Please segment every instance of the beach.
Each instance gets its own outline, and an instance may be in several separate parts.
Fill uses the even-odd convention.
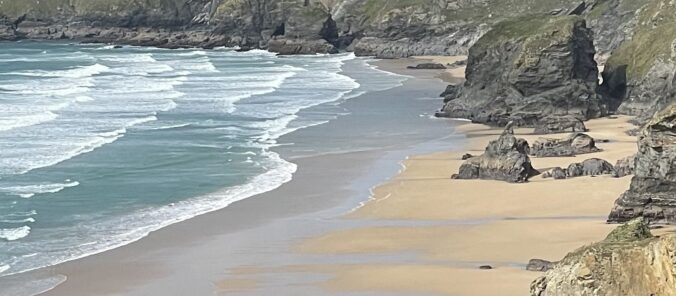
[[[526,295],[531,282],[541,273],[524,270],[529,259],[537,258],[555,261],[576,248],[602,239],[614,226],[605,224],[605,218],[615,199],[628,187],[631,177],[613,178],[609,176],[583,177],[565,180],[542,179],[538,175],[525,185],[483,180],[453,180],[449,177],[458,171],[463,153],[481,154],[488,142],[499,137],[500,129],[454,120],[432,118],[433,108],[442,102],[438,95],[448,83],[462,83],[458,68],[443,70],[408,70],[406,66],[432,61],[451,63],[465,57],[419,58],[374,61],[377,68],[411,77],[399,87],[358,97],[340,105],[349,114],[325,124],[300,130],[282,137],[277,152],[299,167],[291,181],[274,190],[236,202],[223,209],[163,228],[138,241],[100,254],[15,276],[6,280],[19,282],[28,280],[55,283],[44,295],[442,295]],[[597,157],[612,163],[636,152],[636,138],[625,133],[633,127],[628,116],[590,120],[587,124],[591,136],[603,142],[596,143],[601,152],[573,157],[532,158],[534,167],[541,170]],[[530,129],[518,128],[515,133],[531,142],[538,138]],[[332,142],[322,151],[312,144],[314,138]],[[385,102],[399,115],[394,118],[381,107]],[[363,126],[358,134],[353,131],[355,123]],[[360,146],[354,147],[355,137],[360,137]],[[478,269],[483,265],[491,265],[491,270]]]

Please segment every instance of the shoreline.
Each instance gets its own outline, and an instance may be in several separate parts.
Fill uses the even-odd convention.
[[[272,222],[299,226],[306,219],[323,219],[341,215],[363,200],[363,192],[394,175],[400,168],[398,162],[410,153],[424,153],[436,145],[442,146],[428,151],[445,150],[454,142],[450,140],[443,143],[421,143],[420,147],[400,144],[382,148],[305,156],[291,159],[300,168],[292,181],[275,190],[234,203],[224,209],[198,216],[156,231],[133,243],[105,252],[19,275],[16,280],[26,280],[26,276],[49,278],[55,276],[66,276],[67,280],[43,295],[135,294],[164,293],[172,290],[172,285],[190,286],[192,291],[211,292],[220,278],[213,276],[221,273],[233,264],[232,258],[216,258],[222,268],[214,271],[212,255],[217,248],[226,257],[236,253],[237,260],[257,260],[256,255],[242,256],[239,244],[250,244],[254,252],[266,249],[264,237],[273,237],[284,242],[278,252],[285,252],[283,245],[291,244],[301,236],[309,235],[306,231],[321,233],[320,229],[332,228],[331,223],[320,223],[313,229],[299,231],[288,229],[280,231],[270,230],[276,227]],[[437,81],[411,78],[401,86],[385,91],[395,95],[403,102],[417,96],[435,98],[444,86]],[[283,143],[293,143],[298,139],[312,133],[315,128],[308,128],[281,138],[279,149],[293,149]],[[377,101],[390,97],[378,91],[364,97],[345,101],[347,106],[364,104],[363,101]],[[431,126],[454,126],[450,121],[430,121],[417,113],[406,114]],[[316,169],[342,177],[325,180],[308,172]],[[189,275],[184,281],[185,273],[175,267],[187,265],[200,271],[199,275]],[[322,199],[304,201],[302,207],[296,204],[303,199],[317,194],[321,190]],[[371,166],[379,168],[377,174],[365,174]],[[327,188],[337,188],[332,192],[323,192]],[[424,99],[425,105],[432,105],[432,101]],[[306,258],[297,262],[313,262]],[[438,134],[448,133],[440,128]],[[429,111],[427,107],[420,111]]]

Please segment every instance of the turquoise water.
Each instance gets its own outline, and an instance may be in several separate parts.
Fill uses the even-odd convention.
[[[129,47],[118,49],[106,46],[27,42],[23,43],[0,43],[0,191],[0,277],[83,257],[120,246],[141,238],[156,229],[226,206],[231,203],[275,188],[291,179],[297,167],[274,151],[279,137],[299,129],[328,122],[342,115],[340,104],[359,95],[395,87],[406,78],[373,69],[365,61],[349,54],[285,58],[261,51],[238,53],[228,49],[210,50],[169,50]],[[354,74],[349,76],[342,72],[347,64]]]

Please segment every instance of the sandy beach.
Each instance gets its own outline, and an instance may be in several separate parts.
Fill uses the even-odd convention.
[[[458,171],[463,153],[481,154],[488,142],[498,137],[500,130],[473,124],[466,124],[460,128],[470,140],[464,150],[413,156],[404,162],[405,170],[395,178],[375,189],[372,201],[353,213],[346,215],[345,219],[377,221],[405,221],[423,224],[433,221],[433,225],[359,227],[327,233],[298,244],[297,251],[339,257],[354,254],[369,254],[382,257],[387,254],[413,254],[414,260],[405,264],[334,264],[326,266],[308,266],[304,268],[331,273],[331,279],[321,284],[326,290],[348,292],[403,292],[418,295],[426,293],[437,295],[527,295],[530,283],[540,274],[524,270],[529,259],[537,258],[555,261],[576,248],[602,239],[615,226],[604,223],[615,199],[628,188],[631,177],[615,178],[609,176],[585,177],[563,180],[544,179],[538,176],[526,184],[512,184],[498,181],[476,180],[450,180],[450,175]],[[633,127],[628,116],[592,120],[587,123],[589,135],[605,143],[596,143],[601,152],[573,157],[532,158],[534,167],[541,170],[557,166],[566,167],[571,163],[594,157],[604,159],[612,163],[636,152],[636,138],[625,133]],[[532,129],[517,129],[515,134],[532,142],[540,136],[532,135]],[[478,270],[479,265],[492,265],[493,270]],[[565,137],[561,134],[550,137]]]

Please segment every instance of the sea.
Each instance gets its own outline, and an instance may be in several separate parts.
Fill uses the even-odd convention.
[[[286,57],[260,50],[241,52],[231,48],[170,50],[156,48],[56,42],[0,42],[0,278],[92,255],[136,241],[161,228],[206,213],[224,208],[233,203],[277,188],[292,179],[297,167],[290,158],[281,156],[278,150],[295,151],[295,158],[320,150],[328,154],[337,146],[332,135],[323,132],[305,142],[279,144],[280,137],[302,129],[324,124],[351,113],[340,105],[361,96],[399,87],[408,77],[379,70],[370,64],[373,59],[357,57],[350,53]],[[363,126],[370,144],[385,142],[395,145],[397,136],[423,141],[440,133],[425,134],[422,128],[386,131],[376,123]],[[409,121],[432,121],[421,110],[432,111],[439,99],[412,103],[416,108]],[[367,116],[384,123],[410,111],[410,106],[402,104],[400,109]],[[359,140],[345,140],[339,150],[363,148]],[[352,125],[341,134],[358,133]]]

